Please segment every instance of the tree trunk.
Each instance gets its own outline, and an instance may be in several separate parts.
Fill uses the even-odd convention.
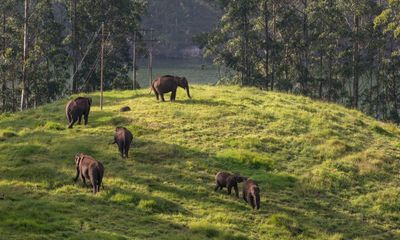
[[[268,0],[264,0],[264,8],[263,6],[264,14],[264,22],[265,28],[264,26],[265,34],[265,50],[264,48],[265,54],[264,70],[265,72],[265,89],[268,89],[269,85],[269,47],[270,49],[269,42],[269,27],[268,23],[269,19],[268,6]]]
[[[72,92],[76,93],[77,91],[77,82],[75,76],[75,74],[77,70],[78,61],[77,57],[78,53],[77,40],[77,0],[72,0],[72,9],[73,13],[71,15],[73,16],[73,20],[71,21],[72,25],[72,29],[71,27],[72,33],[72,45],[73,63],[73,67],[72,86]]]
[[[304,48],[304,54],[303,79],[302,83],[303,93],[307,93],[308,91],[308,85],[307,87],[308,79],[308,75],[309,47],[309,42],[308,23],[308,13],[307,15],[308,1],[306,0],[304,0],[304,8],[303,27],[303,36],[305,45]]]
[[[274,89],[275,75],[275,62],[276,54],[274,49],[272,49],[272,54],[271,63],[272,67],[271,82],[271,91],[275,90]],[[273,42],[277,41],[276,40],[276,4],[277,3],[273,2],[273,22]]]
[[[354,40],[353,65],[353,106],[354,108],[358,108],[359,100],[359,75],[358,71],[359,59],[359,39],[358,35],[359,31],[359,17],[357,13],[355,13],[354,16],[354,23],[355,27],[354,32],[354,37],[353,42]]]
[[[5,112],[6,108],[6,86],[6,73],[4,72],[2,72],[3,77],[2,88],[2,111]],[[5,58],[6,44],[6,14],[4,9],[3,16],[3,40],[2,49],[1,49],[3,57]]]
[[[46,77],[46,87],[47,85],[46,94],[46,100],[48,103],[51,102],[50,91],[50,61],[47,57],[46,60],[46,66],[47,70]]]
[[[320,77],[319,92],[319,98],[322,99],[323,97],[323,54],[321,50],[320,57]]]
[[[22,83],[22,88],[21,95],[20,110],[22,111],[23,109],[28,107],[28,101],[27,96],[28,98],[27,87],[27,78],[28,80],[27,73],[27,68],[28,48],[28,17],[30,0],[25,0],[24,9],[24,31],[23,36],[24,40],[23,47],[23,56]]]

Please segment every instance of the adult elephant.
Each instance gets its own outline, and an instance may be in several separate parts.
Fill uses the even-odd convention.
[[[90,98],[83,97],[79,97],[75,99],[68,102],[66,106],[66,115],[69,123],[69,127],[67,128],[72,128],[74,124],[78,121],[78,124],[81,124],[82,116],[84,116],[84,124],[87,125],[90,111],[90,108],[92,103],[92,99]]]
[[[187,80],[185,77],[181,77],[168,75],[164,75],[153,81],[151,86],[156,96],[156,97],[158,101],[161,97],[161,101],[165,102],[164,95],[165,93],[172,92],[171,95],[170,99],[171,101],[175,101],[176,95],[176,91],[178,87],[181,87],[186,90],[187,95],[190,99],[191,98],[189,90],[189,85]]]

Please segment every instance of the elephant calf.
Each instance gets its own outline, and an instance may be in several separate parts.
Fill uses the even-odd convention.
[[[215,177],[215,179],[216,185],[214,190],[217,191],[217,190],[221,190],[225,187],[227,187],[228,191],[228,195],[232,194],[231,193],[232,188],[234,188],[235,192],[237,198],[239,198],[238,187],[238,183],[245,181],[248,178],[241,176],[239,175],[241,174],[235,174],[233,175],[229,173],[225,172],[218,172]]]
[[[165,102],[164,95],[165,93],[172,92],[171,94],[170,101],[175,101],[177,88],[181,87],[186,90],[187,95],[190,99],[191,98],[189,90],[189,85],[187,80],[185,77],[181,77],[168,75],[165,75],[160,77],[152,82],[151,87],[155,94],[157,99],[161,98],[161,101]]]
[[[85,123],[83,124],[87,125],[90,109],[92,102],[92,98],[79,97],[75,99],[68,102],[66,106],[65,112],[69,123],[69,128],[72,128],[74,124],[78,121],[78,124],[81,124],[82,116],[83,114]]]
[[[121,108],[120,107],[120,112],[126,112],[131,111],[131,108],[129,106],[125,106]]]
[[[86,179],[87,179],[91,182],[93,189],[93,194],[95,194],[100,191],[100,188],[104,174],[104,169],[103,165],[92,157],[88,155],[82,154],[84,153],[80,153],[75,156],[76,172],[77,170],[76,176],[74,180],[76,182],[79,176],[85,185],[86,185]]]
[[[132,134],[129,130],[124,127],[117,127],[115,131],[114,140],[115,141],[111,144],[117,144],[122,158],[128,158],[128,153],[133,139],[133,135]]]
[[[260,207],[260,190],[257,183],[254,181],[250,179],[248,180],[246,180],[243,184],[243,199],[252,206],[253,210],[257,209],[257,211]]]

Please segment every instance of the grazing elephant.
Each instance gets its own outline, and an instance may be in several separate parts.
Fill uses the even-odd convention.
[[[84,153],[78,153],[80,154],[76,154],[75,158],[76,172],[76,176],[74,180],[76,182],[79,176],[83,183],[86,185],[86,178],[91,182],[93,189],[93,194],[95,194],[100,191],[100,188],[104,174],[104,169],[103,165],[92,157],[88,155],[82,154]]]
[[[115,131],[114,140],[115,141],[111,144],[117,144],[122,158],[128,158],[128,155],[131,143],[132,143],[133,137],[132,133],[127,129],[124,127],[117,127]]]
[[[90,109],[92,102],[92,98],[79,97],[75,99],[68,102],[66,106],[66,115],[69,123],[69,127],[67,128],[72,128],[74,124],[78,121],[78,124],[81,124],[82,116],[83,114],[85,123],[87,126]]]
[[[176,91],[178,87],[183,87],[181,88],[186,89],[187,97],[191,98],[189,90],[189,85],[187,79],[184,77],[173,76],[169,75],[165,75],[165,76],[160,77],[152,82],[151,86],[156,96],[156,97],[158,101],[160,97],[163,102],[165,101],[164,96],[165,93],[172,92],[171,95],[170,99],[171,101],[175,101],[176,95]]]
[[[243,199],[252,206],[253,210],[258,209],[256,210],[260,209],[260,190],[257,183],[254,181],[250,179],[248,180],[246,180],[243,184]]]
[[[233,175],[229,173],[225,172],[218,172],[215,177],[215,179],[216,185],[214,190],[217,191],[217,190],[221,190],[225,187],[227,187],[228,191],[228,195],[232,194],[231,193],[232,188],[234,188],[235,192],[237,198],[239,198],[238,187],[238,183],[245,181],[248,178],[241,176],[239,175],[241,174],[235,174]]]

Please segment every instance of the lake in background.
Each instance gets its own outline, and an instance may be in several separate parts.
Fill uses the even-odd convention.
[[[153,79],[163,75],[168,75],[183,76],[187,78],[190,83],[203,84],[213,84],[217,82],[218,78],[218,70],[217,66],[213,65],[211,62],[199,59],[154,59],[153,66]],[[148,60],[146,59],[140,59],[138,63],[137,80],[142,88],[149,86],[149,78],[147,66]],[[129,76],[132,80],[132,72],[130,72]]]

